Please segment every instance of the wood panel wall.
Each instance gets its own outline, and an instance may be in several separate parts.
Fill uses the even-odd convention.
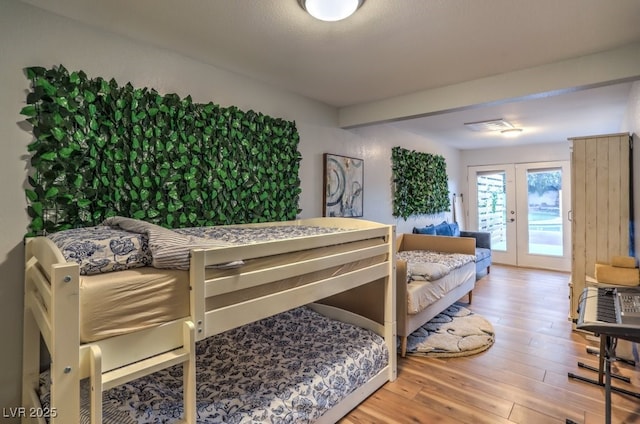
[[[609,263],[612,256],[616,255],[629,256],[630,246],[630,235],[629,231],[630,213],[630,168],[629,163],[631,148],[631,140],[628,133],[588,137],[570,138],[571,145],[572,187],[572,254],[571,305],[570,315],[572,319],[576,319],[579,299],[589,277],[593,278],[596,262]]]

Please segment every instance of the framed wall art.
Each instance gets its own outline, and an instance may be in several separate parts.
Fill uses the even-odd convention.
[[[324,162],[323,185],[323,216],[328,217],[363,217],[364,162],[363,159],[349,157],[327,153],[323,155]]]

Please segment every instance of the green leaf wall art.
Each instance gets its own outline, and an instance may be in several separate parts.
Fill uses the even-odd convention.
[[[232,107],[194,103],[190,96],[181,98],[175,94],[160,95],[153,89],[135,88],[129,83],[121,87],[113,80],[91,79],[82,71],[69,73],[63,66],[51,68],[29,67],[26,72],[33,85],[21,112],[33,126],[34,141],[28,147],[32,169],[26,192],[30,222],[29,235],[37,235],[69,228],[97,225],[109,216],[119,215],[137,218],[168,227],[179,227],[290,220],[297,216],[300,191],[299,168],[301,156],[298,150],[299,136],[295,123]]]
[[[409,150],[395,146],[392,150],[392,173],[394,189],[393,202],[393,216],[405,219],[413,215],[425,215],[441,213],[450,209],[450,205],[448,185],[448,179],[446,171],[446,163],[443,156]]]

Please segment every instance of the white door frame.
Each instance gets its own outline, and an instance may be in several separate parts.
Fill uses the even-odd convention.
[[[506,249],[492,249],[492,260],[496,263],[518,266],[532,267],[565,271],[570,271],[571,263],[571,223],[569,219],[569,211],[571,202],[570,183],[571,178],[569,161],[544,162],[474,166],[468,167],[468,200],[467,221],[470,230],[478,230],[478,218],[477,179],[478,175],[490,173],[505,173],[505,206],[506,210],[505,225],[505,233]],[[562,169],[562,187],[560,200],[563,231],[562,239],[563,249],[563,256],[553,256],[529,252],[528,194],[527,171],[539,169],[552,169],[557,168]]]
[[[478,220],[477,176],[481,174],[500,173],[505,173],[505,205],[506,209],[505,224],[505,236],[506,248],[502,249],[492,242],[492,261],[498,263],[517,266],[517,260],[515,216],[516,207],[515,178],[515,169],[513,164],[502,164],[500,165],[472,166],[468,167],[468,185],[469,207],[467,213],[469,226],[471,230],[477,231],[479,227]]]
[[[553,161],[519,164],[515,164],[516,170],[517,213],[522,218],[517,221],[517,262],[519,266],[550,269],[561,271],[571,271],[571,224],[568,211],[571,209],[570,182],[571,178],[569,161]],[[562,187],[560,193],[560,216],[562,220],[562,238],[563,256],[556,256],[529,252],[529,241],[530,229],[528,219],[528,188],[527,175],[529,170],[535,170],[558,169],[562,170]]]

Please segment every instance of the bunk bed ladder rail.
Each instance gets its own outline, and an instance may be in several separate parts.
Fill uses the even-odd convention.
[[[24,410],[23,423],[34,422],[45,424],[47,416],[49,424],[79,423],[80,411],[80,379],[89,376],[91,383],[91,424],[102,423],[102,391],[165,368],[182,363],[184,378],[183,382],[184,422],[191,424],[196,423],[195,332],[193,323],[187,319],[178,320],[153,328],[84,345],[80,345],[79,304],[79,268],[77,264],[67,263],[50,248],[50,240],[42,238],[37,242],[28,239],[26,246],[23,354],[23,376],[22,399]],[[50,409],[43,410],[38,396],[40,372],[40,335],[44,341],[51,357]],[[153,353],[136,358],[130,363],[125,363],[117,351],[125,348],[135,338],[143,338],[153,336],[164,340],[154,344]]]
[[[23,405],[27,411],[38,411],[37,415],[48,415],[50,424],[77,422],[80,414],[80,392],[79,383],[80,379],[79,324],[79,267],[75,264],[51,264],[48,278],[45,270],[48,264],[39,263],[34,256],[28,253],[25,274],[24,332],[23,343]],[[44,340],[51,357],[51,384],[50,389],[51,409],[47,411],[41,410],[37,392],[39,387],[40,347],[40,333]],[[30,417],[26,413],[23,422],[39,417]],[[31,243],[26,243],[29,250]]]
[[[390,226],[390,230],[387,242],[389,246],[389,254],[387,262],[388,268],[388,274],[385,280],[384,324],[385,332],[384,338],[389,352],[389,368],[388,375],[389,381],[395,381],[397,377],[397,313],[396,309],[397,303],[397,289],[396,285],[405,283],[396,281],[396,230],[395,226]]]
[[[88,364],[88,370],[83,369],[83,375],[89,375],[91,383],[91,423],[102,423],[102,392],[127,382],[177,364],[183,364],[183,398],[184,418],[181,422],[191,424],[196,424],[196,383],[195,330],[192,322],[185,320],[182,324],[182,347],[111,370],[104,371],[102,350],[98,344],[90,344],[82,346],[81,353],[84,365]]]

